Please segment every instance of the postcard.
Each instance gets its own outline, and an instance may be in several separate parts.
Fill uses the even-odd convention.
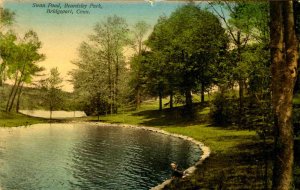
[[[300,1],[221,1],[123,0],[0,0],[0,190],[21,189],[29,190],[42,189],[121,189],[139,190],[150,189],[272,189],[290,189],[299,187],[300,84],[299,67]]]

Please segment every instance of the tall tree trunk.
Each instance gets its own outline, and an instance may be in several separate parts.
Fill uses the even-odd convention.
[[[16,112],[18,113],[19,112],[20,104],[20,99],[22,92],[23,88],[23,84],[25,83],[22,83],[19,89],[18,94],[16,106]]]
[[[136,76],[137,81],[136,90],[136,95],[135,100],[136,98],[135,102],[136,100],[135,104],[136,102],[136,109],[138,110],[140,108],[141,102],[141,82],[140,71],[141,73],[140,68],[140,66],[139,67],[138,65],[138,70]],[[141,63],[141,49],[139,49],[138,54],[138,62],[139,66]]]
[[[300,75],[298,75],[297,79],[294,90],[294,93],[300,92]],[[298,70],[298,72],[299,72],[299,71]]]
[[[115,109],[116,105],[115,106],[116,102],[116,78],[114,78],[113,81],[112,96],[112,101],[113,113],[115,113]]]
[[[242,116],[243,115],[244,99],[244,76],[243,76],[239,74],[238,82],[239,88],[239,112]],[[237,63],[240,64],[241,64],[242,60],[241,53],[242,55],[242,42],[241,40],[242,34],[240,30],[238,30],[235,42],[237,49]],[[241,125],[241,117],[239,117],[239,119],[238,124]]]
[[[162,103],[162,97],[163,99],[162,95],[162,91],[160,90],[159,90],[159,110],[162,111],[163,110]]]
[[[7,103],[6,110],[8,112],[10,112],[14,104],[14,101],[17,94],[19,90],[20,85],[22,82],[25,69],[26,65],[26,63],[24,63],[22,67],[22,70],[20,72],[20,77],[18,77],[19,73],[19,71],[16,72],[16,77],[14,85],[11,92]]]
[[[116,63],[115,68],[116,66],[115,71],[116,72],[115,75],[116,75],[115,78],[115,84],[114,99],[114,104],[115,110],[114,108],[115,113],[118,113],[118,88],[119,72],[119,56],[117,51],[116,53]]]
[[[21,76],[18,82],[16,89],[13,94],[12,97],[8,110],[9,113],[12,109],[15,101],[16,96],[18,93],[20,89],[20,87],[22,80],[22,76]]]
[[[4,78],[4,72],[6,65],[5,61],[4,63],[3,61],[0,66],[0,87],[3,86]]]
[[[205,84],[201,83],[201,103],[204,103],[205,99],[205,96],[204,85]]]
[[[242,113],[244,104],[244,84],[243,80],[240,80],[239,83],[239,105],[240,113]]]
[[[108,35],[107,44],[107,50],[106,48],[107,54],[107,61],[108,77],[108,88],[109,92],[108,96],[108,101],[110,113],[111,115],[113,112],[113,89],[112,72],[112,56],[111,39],[109,30],[107,27],[107,31],[106,31]]]
[[[170,106],[170,109],[173,109],[173,98],[174,94],[173,96],[173,90],[171,90],[170,97],[170,104],[169,102]]]
[[[293,1],[270,1],[270,12],[271,16],[270,27],[270,43],[272,67],[272,101],[274,112],[275,145],[274,150],[274,158],[273,177],[272,190],[287,190],[291,189],[292,180],[293,162],[294,161],[293,152],[294,140],[292,122],[291,123],[292,115],[292,105],[293,91],[297,75],[297,68],[299,52],[298,51],[298,43],[295,32],[293,13]]]
[[[16,76],[14,84],[11,90],[7,101],[6,108],[6,112],[9,112],[9,108],[12,100],[13,95],[16,89],[18,81],[18,73],[16,73]]]
[[[8,110],[8,112],[10,112],[14,104],[15,99],[18,91],[19,91],[20,86],[23,80],[23,75],[24,75],[26,63],[24,63],[22,67],[21,74],[18,80],[17,87],[12,96],[12,97]]]
[[[192,106],[192,99],[191,90],[190,89],[186,89],[185,95],[186,99],[186,106],[189,110]]]
[[[136,93],[136,109],[138,110],[140,107],[141,99],[140,95],[141,97],[140,92],[140,88],[141,87],[137,86]]]

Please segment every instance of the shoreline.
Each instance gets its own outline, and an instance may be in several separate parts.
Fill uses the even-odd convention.
[[[80,123],[87,123],[99,126],[105,126],[109,125],[115,127],[134,128],[148,131],[158,133],[165,135],[174,137],[179,138],[183,140],[186,140],[196,145],[202,152],[199,159],[196,163],[185,170],[183,171],[186,173],[186,177],[188,177],[192,176],[197,169],[198,166],[202,165],[205,159],[209,157],[211,152],[210,147],[206,146],[201,142],[196,140],[191,137],[177,134],[168,132],[164,130],[159,128],[142,126],[137,125],[123,124],[108,123],[102,122],[77,122]],[[163,189],[173,181],[173,179],[171,178],[166,180],[154,187],[150,188],[150,190],[161,190]]]

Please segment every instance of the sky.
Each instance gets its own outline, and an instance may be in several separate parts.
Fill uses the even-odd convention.
[[[159,16],[164,15],[168,16],[177,8],[185,2],[171,1],[167,2],[161,0],[157,1],[152,5],[148,2],[143,0],[135,1],[118,1],[76,0],[38,0],[34,1],[30,0],[0,0],[0,5],[13,11],[16,13],[16,21],[14,28],[19,34],[23,34],[29,30],[34,30],[38,35],[42,43],[42,48],[40,52],[46,55],[45,61],[38,63],[45,68],[47,73],[52,67],[57,67],[64,79],[63,90],[68,91],[73,91],[73,85],[67,81],[71,78],[67,73],[76,67],[71,63],[79,57],[77,51],[81,42],[88,40],[88,35],[93,33],[93,28],[96,23],[103,21],[109,16],[117,15],[126,19],[127,23],[131,26],[138,21],[144,20],[153,27],[156,23]],[[55,9],[71,11],[72,9],[73,14],[65,14],[47,13],[48,9]],[[78,8],[71,8],[67,9],[64,7],[65,3],[76,5],[78,4],[87,5],[86,9]],[[76,13],[78,9],[81,11],[88,11],[90,14],[78,14]],[[54,7],[57,3],[60,3],[61,9]],[[45,7],[37,7],[37,4],[44,4]],[[92,2],[95,8],[88,8],[91,4]]]

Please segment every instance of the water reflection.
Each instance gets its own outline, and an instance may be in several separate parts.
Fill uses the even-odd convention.
[[[116,127],[95,126],[86,124],[56,124],[48,125],[43,124],[34,126],[29,128],[14,128],[10,131],[5,129],[0,129],[0,183],[3,189],[147,189],[158,184],[170,176],[169,163],[176,160],[183,167],[187,167],[195,162],[200,157],[200,151],[193,145],[188,142],[175,138],[142,130]]]

